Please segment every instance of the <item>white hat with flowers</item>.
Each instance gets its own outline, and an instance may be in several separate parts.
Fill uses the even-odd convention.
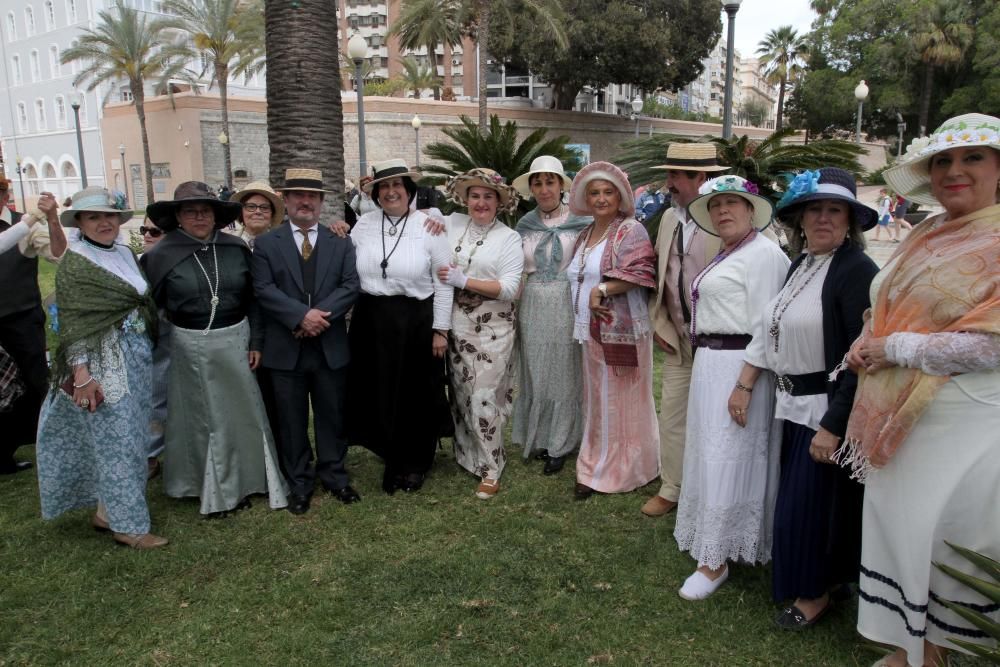
[[[938,205],[937,201],[930,191],[930,159],[936,154],[954,148],[985,146],[1000,151],[1000,118],[978,113],[971,113],[957,116],[946,121],[929,136],[913,139],[899,163],[883,172],[886,183],[905,198],[924,205]]]
[[[709,213],[709,202],[716,196],[723,194],[735,195],[745,200],[753,209],[751,224],[759,230],[763,230],[771,223],[773,215],[773,204],[765,197],[759,194],[759,190],[755,183],[735,175],[725,175],[707,181],[699,187],[699,196],[688,205],[688,213],[698,226],[714,236],[719,236],[711,222],[711,217]]]

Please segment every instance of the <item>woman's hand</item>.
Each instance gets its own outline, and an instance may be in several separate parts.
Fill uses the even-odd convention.
[[[103,399],[103,392],[101,387],[97,380],[90,375],[89,371],[85,368],[81,368],[74,373],[73,383],[74,387],[73,392],[73,402],[79,407],[93,413],[97,409],[98,405]]]
[[[259,367],[261,359],[261,351],[251,350],[248,353],[249,367],[251,371],[255,371]]]
[[[589,297],[589,307],[594,316],[603,321],[611,321],[611,310],[605,303],[605,299],[596,285],[591,291]]]
[[[465,289],[468,282],[468,278],[464,274],[460,268],[454,265],[439,268],[437,272],[438,277],[441,282],[460,289]]]
[[[887,358],[885,350],[886,337],[866,337],[861,343],[857,353],[863,362],[863,368],[869,373],[873,373],[885,368],[896,365]]]
[[[437,236],[443,233],[446,227],[444,221],[436,217],[428,216],[424,223],[425,230],[433,236]]]
[[[432,353],[435,358],[444,358],[448,344],[447,334],[440,331],[434,331],[432,338]]]
[[[731,392],[728,402],[728,411],[733,421],[742,428],[746,428],[749,404],[751,397],[751,393],[735,388]]]
[[[42,192],[37,204],[38,211],[41,211],[49,222],[54,223],[58,223],[58,217],[57,212],[59,207],[54,195],[50,192]]]
[[[840,442],[840,438],[821,427],[820,427],[811,442],[809,449],[810,456],[818,463],[833,464],[832,458],[838,447]]]

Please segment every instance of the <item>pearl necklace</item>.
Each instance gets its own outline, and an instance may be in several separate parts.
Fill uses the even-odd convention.
[[[776,353],[779,349],[780,323],[782,317],[791,303],[805,288],[830,260],[833,255],[832,251],[817,262],[815,255],[810,255],[800,264],[784,289],[780,292],[771,314],[771,322],[767,332],[774,340],[773,348]],[[813,268],[811,272],[803,279],[809,268]]]
[[[211,297],[210,300],[210,315],[208,325],[201,335],[208,335],[214,321],[218,304],[220,303],[219,294],[220,281],[216,247],[214,241],[211,245],[213,254],[215,283],[214,287],[207,271],[196,253],[194,255],[195,260],[206,279]],[[207,252],[209,246],[205,245],[201,249],[202,252]]]

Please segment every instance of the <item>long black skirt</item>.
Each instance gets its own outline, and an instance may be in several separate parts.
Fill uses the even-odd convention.
[[[442,419],[450,420],[445,392],[443,360],[432,355],[433,317],[432,298],[421,300],[404,296],[375,296],[362,294],[354,307],[349,333],[350,355],[347,414],[350,443],[364,446],[385,459],[387,473],[402,475],[413,473],[425,474],[432,466],[438,438],[445,434],[447,426]]]
[[[775,512],[772,552],[773,562],[773,599],[778,602],[800,597],[808,599],[818,598],[836,585],[858,581],[860,565],[863,486],[849,477],[849,471],[836,465],[816,463],[809,455],[809,446],[816,432],[802,425],[785,420],[782,446],[780,480]]]

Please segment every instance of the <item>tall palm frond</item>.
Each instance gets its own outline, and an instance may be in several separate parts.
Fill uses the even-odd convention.
[[[429,62],[435,75],[437,74],[437,59],[435,51],[438,43],[444,46],[444,66],[445,86],[454,87],[450,52],[452,48],[461,44],[462,35],[460,21],[462,9],[460,0],[403,0],[400,14],[387,33],[388,37],[398,37],[401,49],[417,50],[422,47],[426,49]],[[439,92],[435,87],[435,99],[439,98]]]
[[[789,24],[769,31],[758,46],[757,52],[767,80],[770,84],[779,86],[779,94],[775,130],[780,131],[783,126],[783,115],[786,90],[789,83],[793,83],[804,73],[804,58],[808,55],[809,46],[804,37],[799,35]]]
[[[440,82],[440,79],[434,70],[430,66],[419,63],[415,58],[410,57],[399,60],[403,68],[402,78],[408,89],[413,91],[415,99],[420,99],[422,90],[427,89],[436,89]]]
[[[928,126],[934,75],[937,68],[950,68],[960,63],[975,38],[975,30],[969,23],[967,17],[953,14],[954,7],[945,0],[937,0],[929,6],[912,38],[912,45],[925,67],[925,77],[920,106],[918,121],[920,135],[924,136]]]

